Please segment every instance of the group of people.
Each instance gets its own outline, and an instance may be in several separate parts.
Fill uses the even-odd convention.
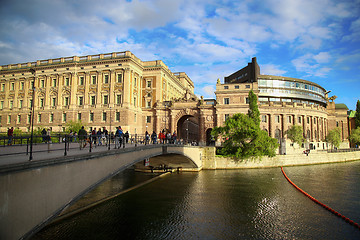
[[[45,127],[41,132],[42,137],[43,141],[43,142],[47,143],[51,143],[51,130],[49,129],[46,130]]]
[[[147,130],[145,133],[145,144],[148,144],[150,141],[150,137],[151,139],[151,143],[153,144],[162,143],[160,144],[166,143],[173,144],[177,144],[177,135],[175,131],[174,131],[172,135],[170,132],[165,133],[167,132],[164,130],[163,130],[158,133],[157,135],[155,131],[150,135]]]
[[[127,143],[129,139],[129,135],[128,130],[125,134],[120,126],[116,127],[115,135],[112,131],[109,135],[108,130],[104,127],[102,131],[100,127],[97,131],[95,127],[89,134],[85,129],[83,125],[79,131],[78,130],[77,136],[79,139],[80,149],[84,148],[88,145],[86,144],[91,144],[94,146],[108,145],[111,141],[115,143],[115,148],[120,148],[122,144]],[[76,142],[76,133],[75,133],[71,136],[74,136]],[[125,139],[124,141],[123,143],[123,139]]]

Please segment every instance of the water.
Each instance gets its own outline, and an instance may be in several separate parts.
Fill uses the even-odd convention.
[[[360,230],[347,223],[313,202],[290,185],[283,176],[279,167],[269,169],[231,170],[202,171],[198,173],[175,173],[133,191],[127,193],[50,227],[37,234],[33,239],[360,239]],[[289,167],[283,168],[290,179],[305,191],[330,207],[356,222],[360,224],[360,192],[358,187],[360,183],[360,161],[350,163]]]

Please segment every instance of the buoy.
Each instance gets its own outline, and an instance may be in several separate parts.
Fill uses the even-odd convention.
[[[287,176],[283,169],[283,167],[281,167],[281,170],[284,176],[291,185],[292,185],[298,190],[313,201],[326,209],[335,215],[342,218],[344,221],[356,227],[360,230],[360,225],[357,223],[353,221],[341,214],[324,204],[319,201],[313,197],[309,194],[304,191],[291,181]]]

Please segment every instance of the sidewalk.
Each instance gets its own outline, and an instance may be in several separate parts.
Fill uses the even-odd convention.
[[[29,162],[30,150],[30,146],[28,150],[28,155],[26,155],[27,148],[26,144],[22,146],[8,146],[0,147],[0,167],[6,165]],[[33,157],[32,162],[43,160],[56,158],[63,157],[65,152],[65,143],[59,143],[49,144],[43,143],[39,144],[33,145]],[[86,148],[80,150],[79,143],[70,143],[69,148],[67,152],[67,156],[74,156],[78,155],[89,154],[90,147],[87,144]],[[108,146],[104,145],[100,146],[92,146],[91,152],[102,152],[111,151],[115,150],[115,145],[111,143],[110,150],[108,150]],[[128,148],[135,147],[135,144],[126,144],[125,147]]]

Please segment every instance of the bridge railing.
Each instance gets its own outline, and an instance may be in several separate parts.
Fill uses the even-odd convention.
[[[162,138],[158,136],[154,136],[142,134],[132,134],[119,136],[115,136],[114,134],[107,135],[103,134],[99,135],[97,134],[93,135],[91,134],[83,136],[59,133],[58,134],[46,135],[32,135],[34,136],[27,135],[15,136],[11,137],[3,136],[0,137],[0,149],[6,149],[6,151],[0,151],[0,156],[4,156],[24,154],[29,155],[33,153],[62,151],[65,157],[70,151],[87,150],[91,153],[94,149],[101,148],[104,150],[108,150],[129,147],[136,147],[141,145],[154,144],[186,144],[186,141],[184,141],[175,137]]]

